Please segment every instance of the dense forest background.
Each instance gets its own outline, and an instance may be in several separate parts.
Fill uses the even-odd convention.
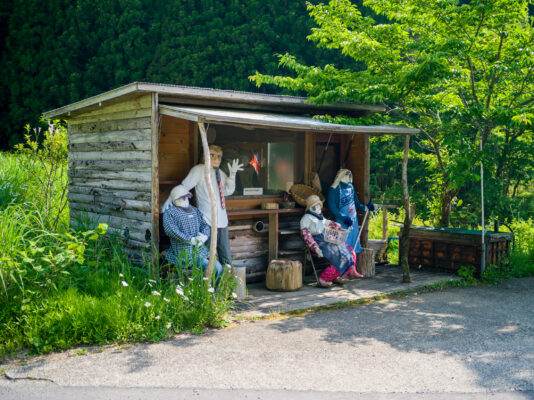
[[[36,124],[44,111],[68,104],[131,82],[140,81],[247,91],[281,91],[275,87],[258,89],[247,78],[258,70],[267,73],[277,73],[278,61],[274,54],[289,51],[308,63],[345,63],[349,61],[332,52],[321,50],[306,39],[313,23],[306,10],[304,0],[237,1],[189,0],[121,0],[117,1],[99,0],[49,0],[44,2],[36,0],[15,0],[2,3],[0,11],[1,46],[0,117],[0,148],[7,149],[22,140],[25,123]]]

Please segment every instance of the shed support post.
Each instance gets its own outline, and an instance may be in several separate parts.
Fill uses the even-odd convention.
[[[152,187],[151,192],[152,214],[151,254],[152,256],[152,272],[155,279],[159,272],[156,267],[159,263],[159,245],[160,241],[159,234],[159,156],[159,136],[161,127],[160,118],[158,110],[158,93],[152,93],[151,106],[152,110],[151,115],[151,125],[152,129],[151,136],[151,152],[152,158],[151,162],[152,168]]]
[[[209,261],[204,275],[211,281],[212,274],[214,268],[215,256],[217,252],[217,207],[211,179],[211,163],[208,143],[207,138],[207,131],[205,126],[203,120],[199,119],[198,123],[204,156],[204,171],[210,200],[211,210],[211,228],[210,251]]]

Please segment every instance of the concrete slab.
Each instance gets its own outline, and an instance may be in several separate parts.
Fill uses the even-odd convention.
[[[302,288],[293,292],[275,292],[267,290],[264,283],[248,284],[248,298],[238,303],[238,314],[248,318],[261,317],[274,313],[287,312],[321,306],[326,306],[346,302],[372,298],[407,290],[414,291],[441,281],[456,280],[460,278],[452,273],[428,270],[411,270],[412,283],[406,284],[402,283],[402,272],[400,267],[395,265],[376,266],[376,277],[359,279],[347,282],[344,286],[336,285],[327,289],[317,287],[314,276],[307,276]]]

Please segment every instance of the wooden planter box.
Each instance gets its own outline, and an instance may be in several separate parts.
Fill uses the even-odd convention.
[[[425,267],[442,269],[455,272],[462,266],[475,266],[476,274],[480,277],[481,267],[481,231],[444,228],[420,227],[411,227],[409,235],[410,242],[408,258],[410,267],[415,268]],[[486,266],[493,264],[499,265],[510,254],[510,243],[513,238],[513,234],[509,232],[487,232],[485,236],[486,250]],[[400,237],[404,233],[401,228]]]

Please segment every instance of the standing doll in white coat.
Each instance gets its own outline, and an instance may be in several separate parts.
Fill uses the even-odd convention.
[[[231,265],[232,261],[228,232],[228,218],[226,210],[225,197],[234,193],[235,187],[235,180],[237,172],[243,170],[243,165],[236,159],[228,164],[229,172],[229,176],[219,169],[222,159],[222,148],[216,145],[209,145],[211,168],[211,181],[216,200],[217,212],[217,252],[219,261],[224,265]],[[204,164],[198,164],[191,169],[187,176],[180,185],[188,191],[194,188],[195,190],[197,206],[202,213],[207,223],[211,226],[211,209],[208,188],[204,173]],[[168,207],[169,198],[161,209],[164,213]]]

